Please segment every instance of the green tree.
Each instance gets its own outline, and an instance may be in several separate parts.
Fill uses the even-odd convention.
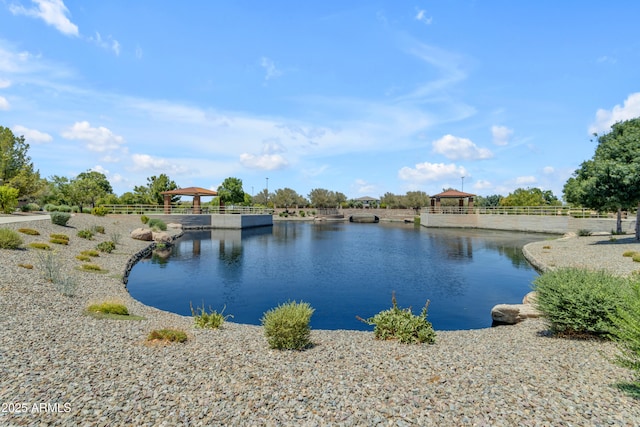
[[[102,173],[95,171],[88,170],[77,175],[76,179],[88,179],[93,181],[103,190],[105,194],[112,194],[113,190],[111,185],[106,176]]]
[[[485,197],[481,196],[477,196],[475,200],[476,204],[476,206],[483,207],[493,207],[500,206],[500,201],[502,198],[502,196],[497,194],[493,194],[495,195],[490,195]]]
[[[85,178],[77,178],[71,181],[69,188],[69,196],[72,204],[80,206],[80,210],[82,213],[82,208],[86,205],[91,205],[92,208],[95,207],[95,203],[97,199],[106,195],[105,190],[93,179],[87,177]]]
[[[16,137],[10,129],[0,125],[0,185],[8,185],[17,189],[19,193],[18,197],[35,196],[43,189],[43,182],[40,177],[39,172],[34,169],[31,159],[28,155],[29,145],[25,141],[24,136]]]
[[[421,207],[429,206],[430,202],[430,199],[426,192],[420,191],[410,191],[406,193],[405,198],[404,204],[409,208],[419,211]]]
[[[609,132],[598,136],[598,145],[592,158],[582,163],[565,185],[563,189],[565,200],[570,203],[601,211],[617,211],[617,231],[622,233],[621,211],[638,206],[635,235],[637,240],[640,240],[640,117],[614,124]]]
[[[294,190],[290,188],[283,188],[275,191],[275,193],[271,199],[276,207],[283,207],[287,208],[295,206],[305,206],[307,201]]]
[[[4,185],[0,186],[0,211],[7,214],[11,214],[17,208],[18,204],[18,190],[14,188]]]
[[[338,206],[338,202],[335,196],[335,193],[329,190],[325,189],[312,189],[308,196],[310,200],[312,205],[317,208],[334,208]]]
[[[551,206],[561,205],[561,203],[555,195],[549,190],[544,191],[538,188],[519,188],[500,200],[500,206],[544,206],[553,205]]]
[[[222,206],[225,204],[240,204],[244,202],[244,193],[242,181],[241,179],[232,177],[227,177],[223,182],[217,189],[218,197],[220,200]]]
[[[165,174],[161,174],[158,176],[154,176],[148,177],[146,186],[135,186],[133,191],[135,196],[134,198],[137,204],[164,204],[164,196],[162,192],[178,189],[178,185]],[[176,203],[180,198],[180,196],[171,196],[171,203]]]

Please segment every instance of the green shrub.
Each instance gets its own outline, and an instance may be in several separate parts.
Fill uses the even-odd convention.
[[[380,312],[371,318],[367,319],[357,318],[370,325],[374,325],[374,338],[381,340],[397,340],[402,343],[427,343],[431,344],[435,342],[436,334],[431,324],[427,319],[428,300],[419,316],[412,314],[411,308],[402,309],[397,306],[397,302],[394,294],[392,294],[392,308]]]
[[[302,302],[298,303],[294,302],[288,302],[266,312],[263,316],[261,320],[269,346],[274,349],[282,349],[301,350],[310,346],[310,327],[309,323],[314,310],[308,303]]]
[[[611,331],[612,337],[615,341],[619,343],[620,352],[615,361],[622,366],[635,370],[640,380],[640,282],[635,282],[632,286],[628,298],[612,319],[614,326]]]
[[[142,215],[141,217],[141,221],[143,224],[147,224],[149,220],[149,217],[145,215]]]
[[[160,219],[156,218],[151,218],[147,223],[148,227],[159,230],[163,231],[167,231],[167,226],[165,222]]]
[[[40,210],[40,206],[38,204],[34,203],[29,203],[27,204],[22,206],[21,210],[24,212],[31,212],[38,211]]]
[[[40,235],[40,232],[34,229],[28,228],[21,228],[17,230],[23,234],[32,235]]]
[[[589,236],[591,235],[591,231],[587,229],[579,229],[577,234],[579,235],[577,236],[583,236],[581,237]]]
[[[84,270],[98,272],[102,271],[102,269],[99,265],[90,263],[86,264],[82,264],[82,267],[80,267]]]
[[[84,262],[87,262],[91,260],[91,257],[87,255],[80,254],[75,257],[77,259]]]
[[[621,255],[624,257],[632,257],[638,254],[640,254],[636,251],[628,250],[630,251],[626,251]]]
[[[65,212],[53,212],[49,215],[51,216],[51,221],[52,223],[57,225],[66,226],[66,225],[69,220],[71,216],[69,213]]]
[[[50,238],[54,239],[67,240],[67,241],[69,240],[69,236],[65,234],[59,233],[51,233],[50,236]]]
[[[51,243],[63,245],[67,245],[69,244],[69,240],[67,239],[54,238],[50,238],[49,242]]]
[[[91,230],[85,229],[84,230],[80,230],[77,232],[77,236],[88,240],[92,240],[94,235],[94,234]]]
[[[30,243],[28,246],[35,249],[45,250],[49,250],[52,248],[47,243],[37,242],[32,242],[34,243]]]
[[[123,315],[129,315],[128,308],[124,305],[120,303],[108,301],[98,304],[93,304],[87,307],[87,311],[94,313],[114,314]]]
[[[58,211],[58,206],[53,204],[45,204],[44,208],[44,211],[51,212]]]
[[[22,239],[19,234],[15,231],[10,229],[4,228],[0,228],[0,249],[16,249],[20,247],[23,243]]]
[[[305,211],[301,210],[299,212],[300,217],[305,217],[306,215]]]
[[[83,255],[91,257],[99,257],[99,252],[96,250],[86,250],[81,252],[81,255]]]
[[[147,337],[147,341],[154,341],[175,342],[179,342],[181,343],[187,341],[187,336],[185,332],[180,330],[172,329],[153,330]]]
[[[91,231],[95,234],[105,234],[105,230],[104,226],[98,225],[94,225],[91,227]]]
[[[73,211],[72,207],[65,205],[59,205],[57,211],[65,213],[70,213]]]
[[[37,253],[37,265],[39,269],[42,273],[44,279],[48,281],[53,283],[58,281],[62,276],[62,266],[60,262],[55,254],[50,252],[45,253]]]
[[[91,214],[97,216],[104,216],[110,211],[106,208],[101,206],[97,207],[95,207],[91,210]]]
[[[228,317],[234,317],[231,315],[223,315],[224,309],[219,313],[210,308],[210,312],[207,313],[205,310],[204,305],[194,310],[190,303],[191,312],[194,319],[194,323],[196,328],[212,329],[216,329],[220,327]]]
[[[556,333],[601,335],[610,332],[612,325],[612,317],[624,303],[624,293],[628,289],[629,279],[612,275],[604,271],[595,271],[573,268],[565,268],[547,272],[535,279],[533,283],[537,296],[534,305],[544,316],[549,323],[551,330]]]
[[[0,185],[0,212],[7,214],[10,214],[15,211],[18,205],[19,190],[5,185]]]
[[[112,242],[116,245],[117,245],[120,243],[121,239],[121,235],[119,232],[115,231],[114,231],[110,233],[110,238]]]
[[[116,247],[115,243],[111,241],[106,241],[99,243],[96,247],[96,249],[100,251],[100,252],[111,253]]]

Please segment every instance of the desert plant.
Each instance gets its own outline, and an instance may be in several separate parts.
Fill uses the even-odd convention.
[[[53,282],[55,287],[62,295],[66,296],[71,297],[75,296],[77,285],[76,281],[72,277],[68,276],[64,276]]]
[[[57,257],[54,253],[50,252],[39,252],[37,255],[37,265],[39,269],[42,273],[44,279],[52,283],[59,282],[62,275],[62,265]]]
[[[615,361],[622,366],[635,370],[640,380],[640,282],[636,281],[631,287],[629,297],[623,306],[619,308],[612,320],[615,327],[611,329],[611,335],[614,340],[619,343],[620,352],[616,357]]]
[[[88,240],[92,240],[94,235],[94,234],[91,230],[87,229],[82,229],[84,230],[80,230],[77,232],[77,236]]]
[[[635,253],[637,254],[632,255],[632,257],[631,257],[634,262],[640,262],[640,253]]]
[[[141,221],[143,224],[147,224],[149,220],[149,217],[145,215],[142,215],[141,217]]]
[[[166,231],[167,230],[167,226],[165,222],[160,219],[156,218],[151,218],[147,223],[147,224],[150,228],[155,229],[162,231]]]
[[[533,289],[538,293],[534,304],[547,320],[552,331],[557,333],[572,334],[602,335],[608,333],[612,327],[611,317],[624,305],[624,294],[628,287],[629,279],[612,275],[604,271],[595,271],[573,268],[565,268],[546,272],[534,280]]]
[[[91,231],[95,234],[105,234],[105,227],[100,225],[94,225],[91,227]]]
[[[147,341],[156,341],[175,342],[179,342],[181,343],[187,341],[187,335],[184,331],[175,329],[161,329],[159,330],[155,330],[149,333],[147,337]]]
[[[96,247],[96,249],[100,251],[100,252],[111,253],[116,247],[115,243],[111,241],[106,241],[99,243]]]
[[[34,268],[34,266],[32,264],[20,263],[19,262],[18,266],[23,268],[28,269],[30,270]]]
[[[15,231],[7,228],[0,228],[0,249],[16,249],[20,247],[23,243],[22,239],[19,234]]]
[[[71,207],[67,205],[59,205],[57,211],[65,213],[69,213],[73,211],[72,207]]]
[[[577,234],[580,236],[584,237],[589,236],[591,235],[591,231],[587,229],[579,229]]]
[[[420,315],[414,315],[410,308],[402,309],[397,306],[397,303],[394,292],[392,295],[392,308],[380,312],[374,316],[368,319],[363,319],[358,316],[358,319],[370,325],[374,325],[374,338],[381,340],[397,340],[402,343],[427,343],[431,344],[435,342],[436,334],[431,324],[427,319],[428,300]]]
[[[224,307],[220,313],[210,308],[208,313],[204,307],[204,302],[202,307],[198,307],[195,311],[191,303],[190,306],[192,315],[194,319],[194,323],[196,328],[210,329],[217,329],[222,326],[222,325],[226,319],[234,316],[230,315],[224,315],[224,309],[227,307]]]
[[[636,251],[628,250],[630,251],[626,251],[621,255],[624,257],[633,257],[635,255],[640,254]]]
[[[302,302],[298,303],[291,301],[265,312],[261,320],[269,346],[274,349],[282,349],[301,350],[310,346],[310,319],[314,311],[308,303]]]
[[[69,240],[68,239],[54,238],[50,238],[49,242],[51,243],[63,245],[67,245],[69,244]]]
[[[25,205],[24,205],[22,209],[26,212],[31,212],[38,211],[40,210],[40,206],[36,203],[29,203]]]
[[[80,267],[84,270],[90,271],[99,272],[103,271],[101,267],[99,265],[91,263],[87,263],[89,264],[82,264],[82,267]]]
[[[67,241],[69,240],[69,236],[65,234],[59,233],[51,233],[50,236],[50,238],[54,239],[67,240]]]
[[[62,226],[66,226],[66,225],[69,220],[71,216],[69,213],[60,211],[58,212],[53,212],[50,214],[51,220],[52,223],[58,225]]]
[[[116,245],[118,245],[121,241],[121,235],[119,232],[115,231],[114,231],[110,233],[110,238],[112,242]]]
[[[95,207],[91,210],[91,214],[97,216],[104,216],[109,212],[107,208],[100,206],[99,207]]]
[[[34,243],[30,243],[28,246],[35,249],[45,250],[49,250],[52,248],[47,243],[39,242],[32,242]]]
[[[81,252],[81,255],[83,255],[91,257],[99,257],[99,252],[96,250],[85,250]]]
[[[86,262],[90,261],[91,259],[91,257],[87,255],[79,254],[81,255],[76,255],[76,257],[75,258],[81,261]]]
[[[18,232],[29,235],[40,235],[40,232],[34,229],[28,228],[22,228],[18,229]]]
[[[117,302],[109,301],[105,301],[105,302],[88,306],[87,311],[93,313],[113,314],[124,315],[129,315],[128,308],[123,304]]]

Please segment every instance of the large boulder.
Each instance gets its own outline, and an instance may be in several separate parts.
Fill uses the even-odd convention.
[[[541,316],[541,314],[532,304],[498,304],[492,308],[491,314],[493,321],[498,324],[516,324],[528,318],[537,318]]]
[[[155,242],[160,243],[170,243],[172,242],[172,238],[168,233],[164,232],[152,232],[152,238]]]
[[[130,234],[130,237],[134,239],[145,241],[152,241],[153,239],[153,232],[151,229],[147,228],[136,228],[138,229],[134,229]]]
[[[532,291],[528,293],[527,293],[523,299],[522,304],[534,304],[536,300],[537,295],[536,291]]]

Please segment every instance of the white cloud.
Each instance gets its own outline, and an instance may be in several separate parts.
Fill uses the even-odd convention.
[[[492,183],[486,180],[478,180],[473,184],[473,188],[477,190],[481,190],[488,189],[492,187]]]
[[[6,79],[0,79],[0,89],[4,89],[10,87],[11,85],[11,81]]]
[[[377,190],[377,186],[362,179],[356,179],[352,186],[357,194],[369,196],[373,197],[373,195]]]
[[[2,110],[6,111],[10,109],[10,105],[7,99],[1,96],[0,97],[0,110]]]
[[[433,142],[433,151],[443,155],[449,159],[453,160],[462,159],[468,160],[485,159],[493,157],[493,155],[491,151],[485,148],[479,148],[469,139],[457,137],[448,134]]]
[[[100,33],[96,31],[95,37],[88,37],[88,40],[94,43],[100,47],[108,50],[112,50],[117,57],[120,53],[120,44],[117,40],[113,39],[110,34],[106,39],[103,39]]]
[[[131,157],[133,164],[133,171],[155,171],[165,173],[169,173],[167,172],[178,174],[185,173],[188,169],[181,165],[177,164],[175,160],[170,161],[166,159],[155,157],[145,154],[133,154]]]
[[[283,74],[282,71],[277,68],[275,64],[271,59],[265,57],[261,57],[260,64],[265,70],[265,80],[268,80],[279,77]]]
[[[537,178],[533,176],[520,176],[522,177],[517,177],[515,181],[517,185],[522,185],[533,184],[537,182]]]
[[[501,146],[508,145],[510,137],[513,133],[513,130],[508,128],[504,126],[491,126],[491,130],[493,138],[493,144]]]
[[[100,165],[97,165],[92,168],[91,167],[91,171],[95,171],[103,174],[107,176],[109,175],[109,170],[108,170],[104,168]]]
[[[543,173],[546,175],[550,175],[556,172],[554,168],[550,166],[547,166],[543,168]]]
[[[636,92],[628,96],[628,97],[624,102],[623,106],[618,105],[614,106],[612,110],[599,109],[596,113],[596,117],[594,123],[592,123],[588,130],[590,134],[606,132],[610,130],[611,126],[615,123],[635,118],[640,116],[640,92]]]
[[[62,0],[32,0],[32,2],[37,4],[38,8],[26,8],[20,5],[12,5],[8,8],[15,15],[19,14],[41,19],[48,24],[54,27],[59,31],[66,35],[79,36],[78,27],[70,21],[67,15],[69,11]]]
[[[136,59],[142,59],[143,55],[143,51],[141,47],[136,45],[135,54]]]
[[[427,25],[431,25],[433,18],[429,16],[430,17],[427,17],[426,12],[426,10],[418,10],[415,19]]]
[[[110,130],[104,127],[93,128],[87,120],[82,122],[77,122],[67,130],[61,134],[64,138],[72,140],[81,140],[87,143],[87,148],[92,151],[103,152],[119,149],[125,142],[124,138],[121,136],[113,134]]]
[[[415,165],[415,168],[404,167],[399,170],[398,175],[399,179],[412,182],[429,182],[455,178],[456,179],[469,174],[464,167],[453,164],[434,163],[424,162]]]
[[[15,125],[12,129],[14,133],[20,135],[24,136],[27,143],[35,142],[36,143],[47,143],[52,141],[53,137],[47,133],[41,132],[37,130],[29,129],[25,127],[20,125]]]
[[[264,154],[256,156],[252,154],[244,153],[240,155],[240,161],[243,166],[253,169],[268,170],[278,170],[287,167],[289,163],[281,154]]]

